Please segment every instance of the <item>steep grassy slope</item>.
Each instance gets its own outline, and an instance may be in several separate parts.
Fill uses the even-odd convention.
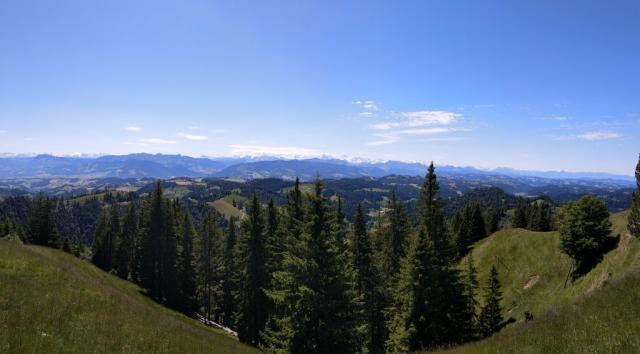
[[[535,232],[519,229],[509,229],[498,232],[474,245],[473,255],[483,284],[489,272],[490,267],[495,264],[499,271],[504,293],[503,307],[508,312],[504,314],[522,320],[525,309],[539,315],[554,306],[572,301],[578,296],[597,289],[605,282],[627,273],[632,269],[640,269],[640,242],[628,234],[626,227],[627,212],[612,214],[613,235],[621,235],[618,247],[606,254],[601,263],[587,274],[574,282],[568,277],[571,270],[571,259],[561,251],[558,232]]]
[[[617,248],[609,252],[599,264],[586,275],[574,282],[566,279],[571,267],[571,261],[560,250],[559,236],[556,232],[540,233],[517,229],[501,231],[475,245],[473,254],[483,282],[487,276],[489,267],[494,263],[498,268],[503,286],[505,317],[513,317],[519,322],[486,340],[453,349],[452,353],[537,353],[542,352],[565,353],[640,353],[640,269],[640,241],[630,236],[626,230],[627,211],[611,215],[614,226],[614,235],[620,234],[620,241]],[[526,309],[532,311],[535,317],[533,322],[523,323],[523,313]]]
[[[57,250],[33,246],[26,246],[10,241],[0,240],[0,352],[5,353],[176,353],[251,353],[256,351],[233,338],[204,326],[198,322],[158,305],[141,294],[137,286],[101,271],[90,264]]]
[[[234,192],[222,198],[216,200],[212,202],[207,203],[214,208],[227,219],[233,218],[240,218],[244,217],[244,211],[235,206],[234,207],[234,203],[246,203],[248,200],[248,198],[239,194]]]

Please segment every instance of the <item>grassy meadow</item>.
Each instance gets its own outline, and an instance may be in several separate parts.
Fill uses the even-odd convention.
[[[640,240],[633,238],[626,230],[627,212],[612,214],[613,235],[621,235],[617,248],[606,254],[601,262],[587,274],[573,282],[568,277],[571,267],[571,261],[560,249],[560,240],[557,232],[540,233],[517,229],[502,230],[479,242],[474,247],[473,256],[478,268],[481,284],[485,282],[491,265],[495,264],[499,271],[504,297],[502,304],[505,318],[513,317],[517,322],[495,335],[482,341],[443,351],[450,353],[640,353],[640,309],[637,305],[640,301]],[[534,314],[534,320],[526,324],[523,319],[523,312],[528,310]]]
[[[57,250],[42,247],[22,245],[14,241],[0,240],[0,353],[239,353],[252,353],[256,350],[219,331],[207,327],[192,319],[164,307],[145,297],[137,286],[100,270],[89,263]]]

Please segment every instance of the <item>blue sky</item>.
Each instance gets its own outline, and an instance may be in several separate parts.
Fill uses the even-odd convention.
[[[445,164],[544,170],[599,171],[632,174],[640,148],[640,1],[265,1],[53,1],[7,0],[0,2],[0,152],[74,154],[146,152],[212,156],[254,154],[278,154],[290,157],[322,155],[435,162]]]

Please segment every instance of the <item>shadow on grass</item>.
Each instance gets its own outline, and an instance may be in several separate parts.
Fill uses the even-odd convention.
[[[572,281],[574,281],[590,272],[593,269],[601,262],[604,256],[609,252],[617,248],[621,237],[620,233],[616,236],[611,236],[607,237],[600,248],[590,257],[586,260],[579,263],[576,268],[571,274]]]

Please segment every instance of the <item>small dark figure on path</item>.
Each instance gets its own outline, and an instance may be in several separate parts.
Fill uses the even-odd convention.
[[[534,319],[533,314],[529,311],[525,311],[524,313],[525,317],[525,321],[528,322],[533,320]]]

